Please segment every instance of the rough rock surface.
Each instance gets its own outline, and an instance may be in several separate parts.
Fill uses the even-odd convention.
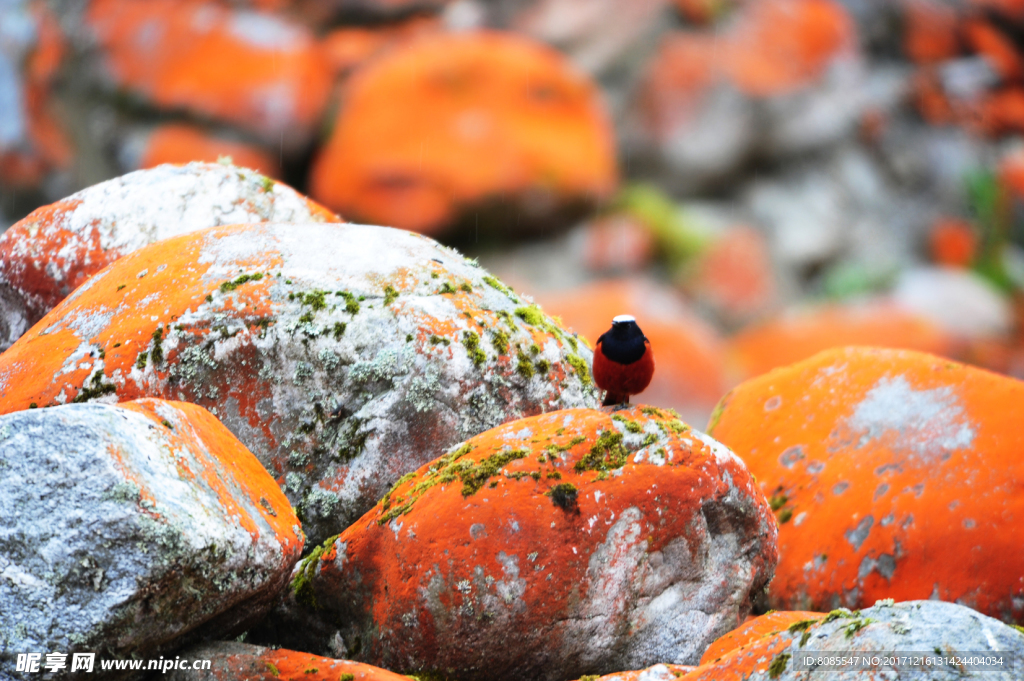
[[[1024,502],[1015,483],[1024,475],[1024,436],[1019,425],[1024,417],[1024,383],[923,353],[865,348],[834,349],[742,384],[723,399],[708,430],[745,460],[772,504],[779,522],[780,563],[768,596],[773,607],[827,610],[837,606],[860,607],[882,598],[931,598],[958,602],[1010,622],[1024,619],[1023,560],[1014,548],[1024,539]]]
[[[819,617],[796,622],[784,631],[757,639],[726,654],[718,661],[703,665],[683,677],[687,681],[708,681],[726,679],[745,679],[751,681],[863,681],[867,679],[884,679],[896,681],[953,681],[965,678],[964,669],[955,665],[862,667],[855,670],[827,671],[823,668],[795,670],[796,661],[802,653],[832,655],[839,653],[878,656],[906,654],[953,656],[969,652],[1003,659],[1006,666],[1002,671],[981,672],[974,670],[967,676],[1001,681],[1020,679],[1024,659],[1024,634],[998,621],[956,604],[934,601],[912,601],[896,603],[882,601],[861,611],[837,610]]]
[[[825,613],[806,611],[773,611],[764,615],[753,618],[718,639],[707,648],[700,660],[701,664],[716,662],[728,652],[767,636],[774,635],[786,630],[795,623],[824,617]]]
[[[338,217],[288,187],[245,168],[216,164],[193,163],[183,166],[164,166],[132,173],[95,185],[53,204],[38,209],[0,235],[0,350],[5,349],[48,311],[92,275],[121,256],[162,239],[211,226],[268,221],[286,222],[339,221]]]
[[[212,415],[196,405],[156,400],[142,400],[118,406],[93,404],[24,411],[0,417],[0,609],[0,677],[15,674],[15,654],[35,651],[96,652],[101,659],[134,655],[153,657],[178,643],[190,632],[229,636],[263,614],[285,582],[304,545],[301,529],[288,501],[256,459]]]
[[[331,652],[408,673],[435,673],[458,680],[559,679],[665,663],[696,663],[707,644],[742,621],[773,572],[776,528],[769,506],[740,459],[720,444],[659,409],[637,406],[624,410],[567,410],[512,422],[471,439],[400,480],[367,515],[317,549],[296,567],[286,600],[263,624],[284,645]]]
[[[216,642],[196,646],[180,652],[180,658],[190,660],[211,660],[210,670],[177,669],[167,674],[168,681],[386,681],[410,681],[409,677],[396,674],[386,670],[353,661],[332,659],[284,649],[269,648],[236,642]]]
[[[589,370],[592,355],[583,342],[562,331],[536,307],[454,251],[418,234],[353,224],[258,224],[216,228],[168,239],[125,256],[89,280],[0,357],[0,412],[95,399],[122,401],[149,395],[205,405],[246,444],[286,489],[311,540],[318,543],[341,530],[373,506],[398,477],[443,453],[448,446],[512,419],[561,408],[597,405]]]

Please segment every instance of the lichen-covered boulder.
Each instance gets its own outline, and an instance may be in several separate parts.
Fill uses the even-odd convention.
[[[771,501],[779,522],[780,563],[769,594],[773,607],[827,610],[837,606],[861,607],[881,598],[911,599],[932,598],[958,602],[1010,622],[1024,618],[1024,557],[1015,549],[1024,539],[1024,500],[1016,484],[1024,475],[1024,431],[1024,382],[916,352],[865,348],[835,349],[744,383],[724,398],[708,430],[742,457]]]
[[[558,52],[521,36],[496,32],[471,31],[430,35],[400,45],[358,69],[349,82],[331,134],[312,167],[309,186],[312,197],[352,218],[433,234],[442,233],[467,209],[498,202],[506,215],[511,201],[519,205],[514,223],[519,230],[549,221],[555,214],[608,197],[616,183],[614,134],[593,82],[573,70]]]
[[[318,542],[341,530],[373,506],[397,478],[441,454],[449,446],[509,420],[561,408],[596,405],[598,399],[589,374],[591,351],[541,312],[460,254],[420,235],[387,228],[340,224],[258,224],[214,228],[166,240],[125,256],[89,280],[0,357],[0,412],[95,399],[122,401],[150,395],[205,405],[246,444],[286,489],[311,540]]]
[[[842,609],[793,623],[782,631],[755,639],[725,654],[718,660],[704,664],[683,677],[687,681],[719,681],[723,679],[742,679],[753,681],[861,681],[865,679],[884,679],[897,681],[954,681],[968,676],[1003,681],[1019,680],[1024,650],[1024,634],[1000,622],[960,605],[936,601],[912,601],[900,603],[881,601],[874,606],[858,611]],[[950,659],[957,657],[1003,661],[983,672],[980,667]],[[814,663],[816,657],[846,658],[847,662],[827,667]],[[872,658],[865,664],[863,657]]]
[[[0,235],[0,351],[7,348],[43,315],[96,272],[123,255],[162,239],[212,226],[265,221],[292,222],[338,222],[339,218],[306,197],[249,169],[220,164],[192,163],[184,166],[165,166],[131,173],[93,186],[51,205],[37,209]]]
[[[209,0],[90,0],[83,17],[82,38],[95,46],[97,78],[111,90],[127,91],[159,109],[181,111],[233,123],[290,152],[307,143],[317,127],[332,90],[331,68],[310,28],[283,15],[231,7]]]
[[[285,649],[271,648],[236,642],[214,642],[199,645],[182,651],[177,656],[189,661],[207,660],[211,662],[210,669],[203,670],[187,669],[174,669],[167,674],[168,681],[410,681],[409,677],[358,662],[327,658]]]
[[[187,403],[141,400],[117,406],[92,404],[23,411],[0,417],[0,613],[0,676],[8,678],[15,673],[15,652],[96,652],[101,659],[130,656],[155,657],[194,635],[233,635],[261,616],[283,586],[303,547],[302,531],[287,499],[252,454],[206,410]]]
[[[403,478],[360,520],[312,552],[295,570],[286,601],[267,618],[263,635],[314,652],[325,650],[407,673],[432,673],[458,680],[561,679],[664,663],[693,664],[711,641],[739,624],[751,609],[751,600],[770,579],[776,558],[775,525],[769,506],[740,459],[720,444],[659,409],[637,406],[624,410],[567,410],[516,421],[476,436]]]

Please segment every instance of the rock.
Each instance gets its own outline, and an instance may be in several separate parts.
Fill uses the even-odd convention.
[[[970,267],[975,261],[979,248],[977,231],[968,221],[952,218],[944,218],[936,221],[929,230],[928,239],[929,253],[933,262],[940,266],[964,268]]]
[[[640,86],[631,111],[627,139],[636,152],[667,171],[662,179],[680,191],[695,192],[725,181],[757,155],[777,159],[830,146],[853,133],[864,105],[859,97],[863,72],[857,52],[855,26],[841,4],[832,0],[764,0],[741,4],[734,19],[725,28],[713,27],[700,31],[678,31],[666,37]]]
[[[1014,325],[1014,313],[1010,301],[990,283],[976,274],[961,268],[939,267],[922,267],[905,271],[900,275],[892,295],[895,302],[908,311],[930,321],[948,333],[970,338],[987,337],[1006,337]]]
[[[180,167],[168,166],[133,173],[98,184],[31,213],[0,236],[0,350],[6,349],[33,324],[91,276],[121,256],[162,239],[216,225],[270,221],[293,222],[336,221],[340,218],[283,184],[276,183],[256,172],[228,165],[195,163]]]
[[[730,366],[740,380],[764,374],[775,368],[782,367],[807,359],[822,351],[843,346],[874,346],[907,349],[946,355],[952,354],[957,347],[949,335],[927,319],[881,299],[867,299],[843,304],[827,304],[792,308],[760,324],[747,327],[728,341],[727,352]]]
[[[295,569],[289,598],[264,623],[282,644],[318,652],[329,648],[358,660],[410,673],[437,674],[461,681],[476,679],[565,679],[588,673],[641,668],[658,662],[695,663],[709,642],[740,623],[773,571],[775,526],[769,507],[740,460],[723,447],[659,409],[637,406],[620,411],[568,410],[515,421],[471,439],[398,481],[371,512],[314,551]]]
[[[596,75],[622,64],[624,60],[637,49],[639,43],[650,36],[657,24],[665,19],[667,0],[637,0],[623,5],[612,0],[537,0],[530,3],[511,20],[511,26],[517,31],[546,42],[566,53],[574,65],[585,72]]]
[[[616,184],[615,155],[612,130],[593,83],[571,69],[560,54],[525,38],[496,32],[471,32],[430,36],[399,46],[358,70],[348,83],[344,105],[334,123],[332,134],[312,166],[310,193],[324,204],[360,220],[433,234],[443,232],[467,208],[501,200],[499,215],[511,215],[509,202],[521,207],[513,221],[521,231],[558,213],[608,196]]]
[[[213,163],[226,158],[233,165],[249,169],[268,177],[281,178],[282,172],[277,159],[262,148],[226,135],[211,133],[198,126],[182,123],[168,123],[137,131],[128,138],[120,153],[121,164],[128,170],[149,169],[165,164],[185,164],[195,161]]]
[[[634,278],[599,282],[559,293],[546,294],[540,298],[547,309],[561,318],[569,328],[577,331],[592,343],[611,327],[612,318],[621,314],[634,315],[651,344],[656,363],[655,374],[647,390],[635,397],[634,401],[674,408],[680,411],[686,419],[703,422],[727,388],[725,368],[725,346],[715,328],[697,316],[676,291],[647,279]]]
[[[704,307],[714,312],[716,317],[732,328],[763,315],[777,305],[778,295],[773,264],[767,240],[759,230],[743,225],[734,225],[725,230],[714,239],[705,252],[699,255],[683,286]]]
[[[166,678],[170,681],[252,681],[256,679],[268,681],[316,681],[321,680],[340,681],[409,681],[409,677],[399,675],[389,671],[352,661],[326,658],[284,649],[270,648],[235,642],[216,642],[196,646],[181,652],[180,656],[188,660],[211,660],[211,668],[207,670],[180,669],[171,671]]]
[[[288,493],[311,540],[319,543],[367,512],[399,476],[434,458],[452,444],[512,419],[560,408],[597,405],[590,374],[591,353],[585,345],[556,326],[543,312],[457,253],[419,235],[386,228],[353,225],[261,223],[209,229],[168,239],[126,255],[92,278],[0,357],[0,412],[94,399],[116,402],[149,395],[193,402],[207,407],[250,448]]]
[[[97,652],[97,658],[156,657],[199,635],[235,635],[261,616],[286,580],[303,547],[302,530],[287,500],[253,455],[204,409],[186,403],[142,400],[121,405],[81,404],[13,413],[0,417],[0,469],[5,486],[0,499],[0,648],[0,675],[10,679],[15,672],[15,652]]]
[[[980,673],[980,667],[938,664],[928,666],[879,664],[860,666],[855,669],[798,666],[804,657],[825,656],[918,657],[930,656],[987,655],[1003,660],[1003,670],[984,672],[984,678],[996,681],[1010,681],[1019,677],[1021,654],[1024,650],[1024,635],[1008,626],[958,604],[930,601],[910,601],[901,603],[879,602],[875,606],[858,611],[840,610],[792,624],[788,630],[764,637],[731,651],[716,662],[704,664],[685,676],[686,681],[705,681],[740,678],[756,681],[860,681],[865,678],[894,679],[901,681],[951,681]]]
[[[658,664],[646,669],[637,671],[618,672],[602,676],[590,675],[582,677],[577,681],[675,681],[694,669],[692,666]]]
[[[130,91],[157,108],[179,110],[239,125],[259,136],[267,143],[293,151],[306,145],[318,126],[331,90],[331,69],[310,30],[281,16],[228,7],[215,2],[202,1],[183,4],[175,0],[92,0],[85,15],[85,31],[96,44],[101,79],[113,89]],[[230,68],[211,68],[211,64],[231,64]]]
[[[719,638],[706,649],[700,661],[700,665],[718,661],[725,655],[738,648],[754,643],[763,638],[774,636],[785,631],[792,625],[810,620],[816,620],[826,617],[825,613],[806,611],[773,611],[758,617],[753,617],[743,624]]]
[[[827,610],[837,606],[862,607],[880,598],[928,598],[955,601],[1010,622],[1024,618],[1024,591],[1019,580],[1023,564],[1006,548],[1020,541],[1024,507],[1013,483],[1022,475],[1019,453],[1024,445],[1019,427],[1024,383],[918,352],[864,348],[834,349],[742,384],[723,399],[708,430],[742,456],[773,505],[780,524],[780,563],[768,597],[772,607]]]

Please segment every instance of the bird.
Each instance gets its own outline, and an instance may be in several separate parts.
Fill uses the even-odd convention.
[[[617,315],[613,320],[611,329],[600,336],[594,349],[593,372],[596,385],[607,393],[602,405],[607,406],[629,403],[629,396],[641,393],[647,388],[653,376],[655,365],[653,352],[649,341],[631,315]]]

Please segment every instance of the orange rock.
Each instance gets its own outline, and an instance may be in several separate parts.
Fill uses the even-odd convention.
[[[189,669],[172,670],[167,677],[168,681],[271,681],[361,681],[409,681],[409,677],[353,661],[327,658],[291,650],[258,646],[231,641],[221,641],[199,645],[182,651],[178,656],[188,660],[210,660],[211,666],[210,670],[197,671]]]
[[[992,136],[1024,132],[1024,86],[1013,86],[990,94],[978,104],[978,123],[982,131]]]
[[[598,282],[576,289],[555,294],[546,294],[540,297],[546,308],[561,318],[568,327],[578,332],[592,343],[610,327],[613,316],[623,314],[633,314],[652,345],[657,365],[651,384],[644,392],[634,397],[636,401],[676,408],[688,418],[709,414],[711,409],[726,389],[724,347],[715,329],[695,315],[673,290],[644,280],[629,279]]]
[[[363,515],[401,475],[422,465],[446,446],[510,420],[559,408],[595,406],[599,402],[590,374],[591,352],[532,305],[457,253],[415,233],[379,227],[315,223],[262,223],[212,228],[173,237],[129,253],[86,281],[0,356],[0,412],[100,399],[115,402],[146,396],[170,398],[202,404],[221,419],[285,487],[311,541],[317,544]]]
[[[340,221],[337,216],[283,184],[276,183],[257,173],[227,165],[198,163],[180,167],[167,166],[136,172],[95,185],[54,204],[37,209],[0,235],[0,350],[7,347],[70,292],[108,264],[126,254],[157,240],[215,225],[248,222],[279,221]]]
[[[957,602],[1009,622],[1024,619],[1024,563],[1011,548],[1024,540],[1024,500],[1015,488],[1024,471],[1019,453],[1024,447],[1024,434],[1018,426],[1024,416],[1024,383],[918,352],[864,348],[835,349],[744,383],[724,398],[708,430],[742,456],[770,499],[780,524],[780,563],[768,597],[773,606],[827,609],[837,606],[861,607],[887,597],[899,600],[931,598]]]
[[[759,641],[764,638],[774,636],[785,631],[792,625],[810,620],[817,620],[825,617],[825,613],[805,611],[774,611],[767,614],[751,619],[732,631],[719,638],[707,648],[700,660],[700,665],[716,662],[721,658],[737,649]]]
[[[977,253],[978,243],[977,233],[970,223],[962,220],[950,219],[941,219],[934,224],[929,233],[929,248],[932,259],[936,264],[953,267],[968,267],[973,263]]]
[[[1018,50],[1009,37],[987,21],[973,19],[966,22],[964,29],[966,39],[971,48],[986,59],[1003,80],[1018,80],[1024,73],[1024,63]]]
[[[139,168],[146,169],[167,163],[174,164],[184,164],[195,161],[212,163],[223,157],[229,157],[233,165],[253,169],[267,176],[276,178],[281,176],[281,171],[276,159],[262,149],[253,145],[207,134],[201,127],[185,124],[166,124],[158,127],[150,133],[139,163]]]
[[[610,125],[592,82],[572,71],[555,51],[513,35],[479,32],[430,36],[396,48],[352,75],[332,135],[314,165],[309,183],[313,197],[364,221],[431,233],[439,232],[465,207],[501,197],[515,197],[527,202],[525,217],[567,202],[605,198],[615,186],[615,156]]]
[[[803,360],[829,348],[850,345],[867,345],[909,349],[948,355],[954,348],[952,339],[935,325],[890,303],[877,301],[850,305],[829,305],[790,310],[767,322],[743,330],[730,340],[728,348],[730,367],[738,377],[747,378],[764,374],[772,369]]]
[[[101,52],[104,69],[116,87],[136,92],[157,107],[182,110],[234,123],[260,134],[268,143],[293,147],[304,144],[314,130],[326,106],[331,86],[332,71],[310,31],[277,16],[244,10],[233,10],[208,0],[92,0],[85,18]]]
[[[917,109],[926,122],[935,126],[947,125],[958,119],[960,115],[955,110],[954,104],[947,95],[937,73],[933,70],[926,68],[921,68],[913,77],[911,81],[911,88],[914,104]]]
[[[776,298],[775,276],[767,241],[761,232],[748,226],[737,226],[728,230],[713,241],[707,251],[700,256],[684,286],[701,302],[709,307],[725,320],[734,324],[764,313],[770,309]]]
[[[410,671],[443,669],[448,676],[466,680],[569,679],[581,669],[606,670],[646,666],[664,658],[682,664],[696,661],[708,643],[740,622],[750,609],[750,600],[772,572],[775,527],[769,507],[740,460],[717,443],[656,408],[637,406],[623,410],[566,410],[515,421],[476,436],[399,480],[372,511],[308,556],[293,572],[292,595],[270,620],[282,635],[314,651],[329,643],[320,635],[340,626],[347,651],[359,660]]]
[[[904,51],[910,59],[919,64],[934,64],[957,56],[961,51],[957,11],[952,7],[936,0],[903,0],[904,18]]]
[[[762,97],[791,91],[817,79],[837,55],[852,52],[856,43],[855,25],[841,4],[832,0],[762,0],[749,4],[731,40],[732,49],[725,57],[725,67],[733,82],[748,94]]]
[[[427,33],[438,31],[443,27],[436,17],[418,16],[396,25],[391,25],[381,28],[368,28],[347,26],[331,30],[322,40],[322,48],[335,74],[344,75],[382,51],[393,47],[397,44]]]

